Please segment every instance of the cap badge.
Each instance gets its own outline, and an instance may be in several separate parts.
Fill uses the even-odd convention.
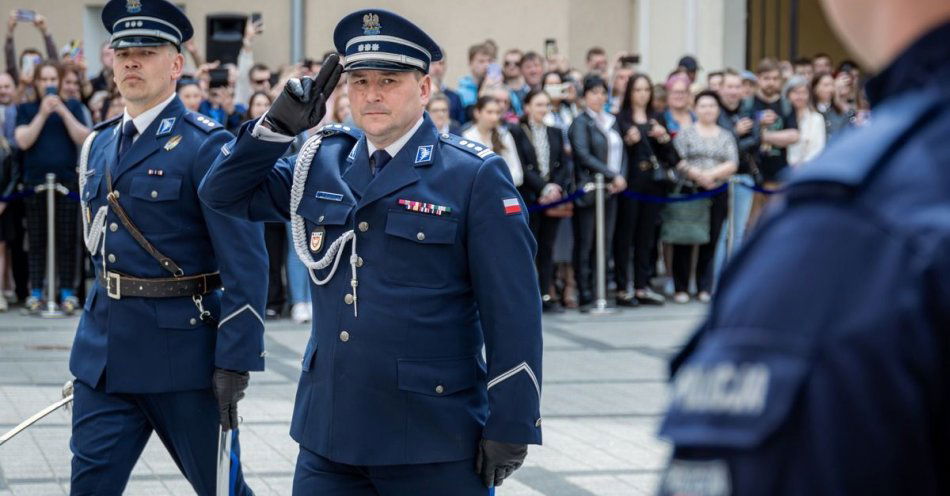
[[[126,0],[126,6],[127,12],[131,14],[135,14],[140,12],[142,8],[141,0]]]
[[[363,16],[363,29],[364,35],[376,35],[380,34],[381,28],[378,15],[373,13],[369,13]]]

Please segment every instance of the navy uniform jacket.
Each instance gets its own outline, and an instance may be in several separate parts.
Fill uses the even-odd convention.
[[[116,164],[121,118],[104,123],[90,139],[82,214],[93,219],[100,206],[108,205],[105,169],[111,170],[113,187],[119,194],[119,201],[146,238],[183,269],[185,276],[220,271],[225,290],[203,296],[203,304],[219,322],[218,330],[202,322],[192,298],[110,298],[103,287],[96,282],[86,302],[71,352],[70,369],[75,377],[94,387],[105,372],[107,392],[152,393],[210,388],[214,367],[243,371],[264,370],[262,310],[266,299],[267,264],[261,227],[216,213],[199,202],[196,188],[223,144],[233,137],[218,124],[205,117],[187,111],[176,96],[131,147],[120,162]],[[91,255],[98,276],[104,269],[142,278],[166,278],[172,276],[136,242],[111,210],[105,222],[105,258],[99,245]]]
[[[351,266],[344,261],[328,285],[311,287],[314,315],[311,337],[305,352],[291,429],[292,437],[305,448],[337,462],[358,465],[386,465],[440,462],[473,458],[480,437],[511,443],[540,443],[541,326],[540,305],[533,262],[535,244],[527,224],[527,213],[503,160],[480,146],[447,134],[439,135],[428,116],[409,141],[374,178],[371,173],[365,136],[341,124],[322,129],[323,141],[312,163],[297,213],[306,220],[307,241],[313,231],[325,229],[325,241],[312,256],[319,261],[329,245],[346,231],[355,229],[358,255],[358,318],[349,299]],[[280,159],[288,145],[253,138],[253,122],[246,125],[213,165],[199,191],[202,201],[228,214],[257,221],[287,221],[295,157]],[[400,200],[432,204],[431,213],[409,210]],[[507,215],[503,204],[507,198],[515,202]],[[330,269],[315,270],[317,278],[326,278]],[[346,261],[352,247],[343,246]],[[434,207],[448,207],[436,216]],[[488,364],[481,354],[485,344]]]
[[[707,321],[675,361],[671,403],[660,434],[674,442],[674,458],[664,477],[660,494],[812,495],[817,494],[947,494],[950,490],[950,274],[950,68],[950,24],[919,40],[866,88],[875,105],[869,126],[842,135],[824,154],[793,177],[785,197],[726,271]]]

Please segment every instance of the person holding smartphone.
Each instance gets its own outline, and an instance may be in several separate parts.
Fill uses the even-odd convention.
[[[41,96],[34,101],[18,105],[14,136],[17,145],[22,152],[23,183],[29,188],[44,184],[46,173],[56,174],[56,181],[72,191],[76,190],[78,182],[76,168],[78,161],[78,149],[90,132],[89,125],[82,103],[76,99],[63,100],[59,95],[63,78],[63,69],[55,62],[44,62],[35,68],[34,93]],[[78,309],[78,300],[74,293],[78,244],[76,238],[78,217],[77,202],[62,195],[56,195],[56,273],[58,277],[59,299],[65,312],[72,313]],[[30,242],[29,263],[31,293],[26,302],[26,309],[33,314],[43,307],[44,278],[46,273],[47,202],[45,195],[34,195],[26,198],[28,238]],[[46,298],[54,301],[58,295],[47,293]]]
[[[23,22],[30,22],[39,30],[45,45],[48,60],[55,61],[59,60],[57,48],[51,35],[48,31],[45,17],[32,10],[20,9],[15,9],[10,12],[8,20],[8,26],[4,49],[6,60],[6,70],[16,81],[20,81],[22,63],[27,55],[41,56],[36,49],[26,49],[20,58],[16,58],[16,51],[14,41],[14,33],[18,23]]]

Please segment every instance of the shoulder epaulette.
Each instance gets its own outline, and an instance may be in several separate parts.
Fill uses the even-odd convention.
[[[112,118],[99,123],[93,127],[93,131],[101,131],[109,127],[117,124],[121,121],[123,117],[121,114]]]
[[[224,129],[222,125],[210,118],[201,114],[189,111],[184,114],[184,120],[188,122],[204,132],[208,134],[216,130]]]
[[[357,128],[341,124],[329,124],[320,128],[317,132],[325,137],[344,134],[348,135],[358,140],[362,137],[362,132]]]
[[[464,139],[456,135],[446,133],[442,133],[440,136],[441,141],[468,152],[482,159],[485,159],[495,154],[491,149],[479,143]]]

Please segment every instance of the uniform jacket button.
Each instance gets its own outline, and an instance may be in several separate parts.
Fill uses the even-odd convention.
[[[352,294],[346,294],[344,298],[345,303],[349,305],[354,303],[353,295]]]
[[[326,216],[322,215],[318,218],[318,223],[323,223],[325,219],[325,217]]]
[[[189,324],[193,326],[197,324],[197,320],[196,318],[192,318],[189,320]]]
[[[357,259],[356,266],[358,267],[362,267],[364,264],[362,257],[358,257]]]
[[[156,190],[152,190],[150,194],[151,198],[157,198],[158,196],[158,192]]]
[[[116,232],[118,228],[118,227],[117,223],[113,223],[115,222],[111,223],[109,227],[111,232]]]
[[[418,232],[416,238],[420,241],[424,241],[426,236],[425,235],[423,232]]]
[[[113,254],[109,254],[107,258],[109,263],[115,263],[117,259],[115,255]]]
[[[343,342],[347,342],[349,339],[349,333],[346,331],[342,331],[339,336],[340,340]]]
[[[361,232],[366,232],[369,230],[369,226],[368,222],[364,221],[358,224],[358,227]]]
[[[541,427],[542,422],[542,418],[538,418],[536,421],[535,426],[537,427]]]
[[[440,395],[444,393],[444,386],[440,384],[435,387],[435,390],[436,394],[440,394]]]

